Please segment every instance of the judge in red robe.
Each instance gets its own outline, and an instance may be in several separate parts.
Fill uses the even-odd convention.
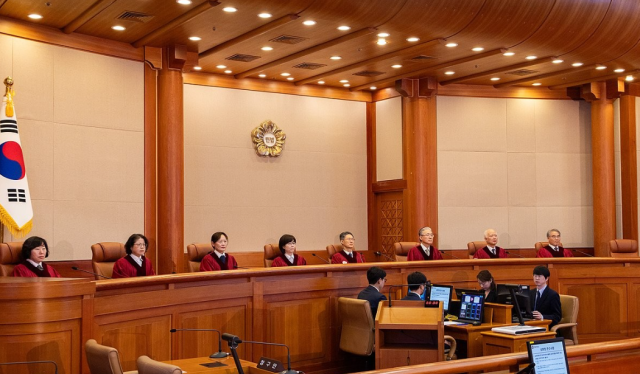
[[[334,264],[363,263],[366,262],[362,254],[355,251],[355,238],[351,232],[344,232],[340,234],[340,240],[343,247],[343,250],[334,254],[331,258],[331,263]]]
[[[538,258],[565,257],[574,257],[570,250],[566,249],[561,246],[561,235],[559,230],[555,229],[552,229],[547,232],[547,237],[549,244],[541,248],[538,252],[536,256]]]
[[[155,273],[151,263],[145,256],[148,246],[148,240],[143,234],[132,234],[125,244],[126,256],[116,261],[113,269],[112,278],[123,278],[145,276],[155,275]]]
[[[483,259],[504,258],[508,258],[506,251],[502,248],[497,246],[498,239],[498,235],[496,231],[492,229],[487,229],[484,234],[487,245],[481,249],[477,250],[473,257],[475,259]]]
[[[271,266],[274,267],[297,266],[306,265],[306,260],[301,256],[295,253],[296,247],[296,238],[292,235],[286,234],[280,237],[279,244],[279,248],[282,254],[274,259]]]
[[[60,274],[51,266],[48,265],[43,262],[45,258],[49,255],[48,243],[42,238],[35,236],[26,239],[22,246],[21,255],[24,260],[22,263],[14,267],[12,274],[15,277],[52,277],[61,278]]]
[[[442,260],[443,258],[440,252],[432,245],[434,240],[434,235],[430,227],[424,227],[419,230],[419,236],[420,244],[414,248],[410,249],[407,255],[407,261],[415,261],[438,260]]]
[[[226,253],[226,249],[228,244],[228,236],[222,232],[217,232],[212,235],[211,241],[213,250],[201,260],[200,271],[208,271],[231,270],[237,269],[238,265],[234,257]]]

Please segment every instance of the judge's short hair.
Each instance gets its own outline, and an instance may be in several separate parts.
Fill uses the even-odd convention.
[[[211,240],[211,242],[213,243],[217,242],[223,235],[228,241],[228,235],[223,232],[216,232],[212,235]]]
[[[424,231],[428,230],[427,229],[433,232],[431,228],[429,227],[422,227],[419,231],[419,236],[422,236]]]
[[[292,242],[296,243],[296,239],[293,235],[287,234],[284,235],[283,234],[279,240],[279,248],[283,255],[285,252],[284,246]]]
[[[127,254],[132,254],[132,249],[136,241],[141,238],[144,240],[145,244],[145,254],[148,249],[149,244],[148,243],[148,239],[142,234],[132,234],[128,239],[126,243],[125,244],[125,250]]]
[[[23,243],[21,251],[22,258],[25,260],[31,258],[31,251],[39,246],[44,245],[46,249],[46,254],[45,258],[49,256],[49,249],[46,240],[37,236],[33,236],[26,239]]]
[[[355,237],[351,232],[347,231],[343,232],[339,235],[340,241],[344,240],[347,235],[350,235],[355,238]]]
[[[548,230],[546,235],[548,239],[549,238],[550,238],[552,232],[557,232],[561,237],[561,232],[557,229],[550,229],[551,230]]]

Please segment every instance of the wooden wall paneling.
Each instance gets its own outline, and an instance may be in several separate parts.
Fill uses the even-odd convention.
[[[374,216],[376,217],[376,238],[374,250],[386,253],[389,257],[394,257],[394,252],[393,243],[403,241],[405,237],[404,233],[405,229],[405,204],[402,191],[389,192],[376,194],[376,212]],[[387,261],[383,257],[382,261]]]
[[[628,321],[628,332],[630,336],[635,337],[640,336],[640,282],[636,281],[630,281],[628,287],[629,291],[628,298],[629,302]]]
[[[635,96],[629,95],[624,95],[620,97],[620,134],[619,134],[621,157],[621,182],[622,216],[623,238],[638,240],[638,183],[637,160],[636,115]]]
[[[153,65],[146,60],[144,66],[144,234],[147,238],[149,242],[146,255],[152,262],[154,269],[158,269],[157,256],[157,153],[156,149],[157,143],[157,72],[153,67]],[[157,48],[144,48],[150,54],[154,54],[161,50]]]
[[[367,163],[367,214],[368,242],[370,247],[374,248],[380,248],[377,232],[377,227],[376,223],[377,215],[377,205],[376,197],[373,191],[373,186],[377,180],[376,132],[376,103],[370,102],[366,104],[366,141]]]

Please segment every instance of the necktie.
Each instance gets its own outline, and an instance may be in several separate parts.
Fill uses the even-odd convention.
[[[496,250],[495,247],[493,248],[491,248],[491,252],[494,256],[496,254]]]
[[[37,270],[43,271],[43,267],[42,264],[38,264],[37,268],[39,269]]]
[[[350,254],[349,252],[349,257],[353,259],[353,252],[351,252]]]
[[[220,259],[222,262],[222,263],[226,265],[227,261],[226,255],[222,255],[220,258]]]
[[[534,305],[534,310],[537,310],[537,303],[541,296],[540,293],[539,289],[536,293],[536,297]]]

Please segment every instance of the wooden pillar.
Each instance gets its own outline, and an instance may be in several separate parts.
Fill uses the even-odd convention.
[[[376,161],[376,102],[368,102],[366,105],[366,135],[367,157],[367,197],[368,237],[369,249],[373,248],[375,253],[380,246],[377,230],[377,220],[378,216],[375,193],[373,191],[373,185],[377,182]]]
[[[149,245],[146,256],[151,262],[156,270],[158,268],[157,259],[157,161],[156,157],[157,127],[157,69],[161,68],[161,50],[158,48],[153,48],[145,47],[144,82],[144,234],[149,241]]]
[[[438,230],[437,149],[436,91],[437,83],[434,78],[424,78],[422,79],[403,79],[396,82],[396,89],[403,97],[403,127],[404,177],[407,183],[403,198],[404,202],[405,231],[406,239],[416,240],[420,227],[429,226],[436,235]]]
[[[157,244],[158,266],[158,274],[178,273],[183,271],[184,253],[184,144],[183,117],[183,85],[182,68],[187,59],[185,46],[174,46],[164,48],[162,52],[162,68],[159,72],[158,79],[157,137],[158,215],[158,239]]]
[[[631,95],[624,95],[620,97],[620,137],[621,159],[621,191],[623,238],[628,239],[638,240],[638,203],[637,180],[637,157],[636,134],[636,110],[635,103],[636,97]]]

